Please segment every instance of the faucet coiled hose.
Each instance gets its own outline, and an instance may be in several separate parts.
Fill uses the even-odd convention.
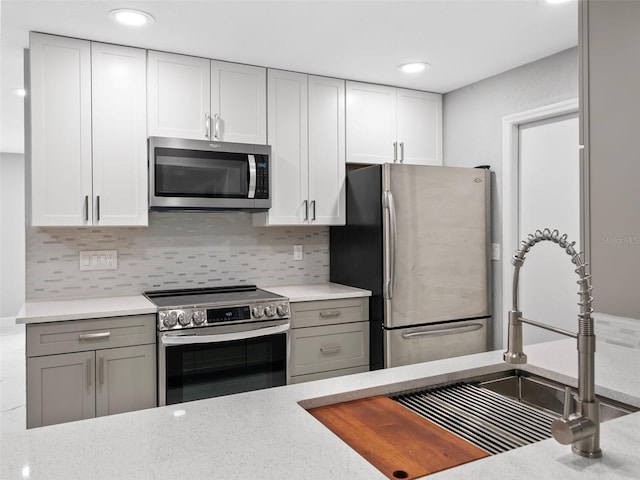
[[[529,234],[526,239],[521,242],[522,246],[513,256],[512,263],[515,267],[514,271],[513,294],[513,310],[518,311],[518,285],[519,271],[524,262],[526,255],[534,244],[544,241],[551,241],[559,245],[571,258],[572,263],[576,266],[575,272],[580,277],[577,282],[580,287],[578,294],[580,298],[578,304],[580,308],[579,316],[579,334],[586,335],[594,335],[594,324],[591,314],[593,311],[592,304],[593,298],[591,294],[592,289],[591,282],[591,276],[586,269],[588,264],[583,262],[581,257],[582,253],[579,253],[574,249],[575,241],[569,242],[567,234],[560,234],[558,230],[551,230],[546,228],[542,230],[536,230],[534,234]]]

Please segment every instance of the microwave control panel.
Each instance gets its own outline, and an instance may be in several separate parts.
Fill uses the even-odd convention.
[[[266,156],[256,156],[256,178],[256,184],[255,197],[253,198],[260,199],[269,199],[269,168],[268,161]]]

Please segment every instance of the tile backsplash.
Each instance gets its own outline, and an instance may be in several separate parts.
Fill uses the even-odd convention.
[[[640,349],[640,319],[630,318],[610,315],[597,312],[592,313],[595,325],[595,332],[597,340],[612,344],[631,348]]]
[[[253,227],[251,214],[226,212],[150,212],[149,227],[108,227],[54,228],[26,227],[26,299],[91,296],[126,295],[152,290],[238,284],[255,284],[270,285],[329,281],[329,227]],[[79,271],[79,252],[85,250],[117,250],[118,269],[114,270]],[[302,261],[293,261],[293,244],[303,244],[304,255]]]

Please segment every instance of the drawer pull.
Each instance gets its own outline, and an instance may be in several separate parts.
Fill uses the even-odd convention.
[[[332,317],[341,315],[341,311],[339,310],[328,310],[326,311],[320,311],[320,313],[319,313],[321,317]]]
[[[110,332],[99,332],[101,333],[80,334],[79,336],[79,340],[93,340],[98,339],[109,338],[110,336]]]
[[[337,353],[342,349],[342,345],[336,345],[332,346],[326,346],[320,347],[320,349],[321,353],[326,354],[330,354]]]

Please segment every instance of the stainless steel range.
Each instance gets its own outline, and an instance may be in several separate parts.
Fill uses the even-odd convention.
[[[158,405],[166,405],[287,384],[288,374],[290,312],[288,299],[250,285],[238,286],[144,292],[145,296],[158,307],[157,319],[158,333]]]

